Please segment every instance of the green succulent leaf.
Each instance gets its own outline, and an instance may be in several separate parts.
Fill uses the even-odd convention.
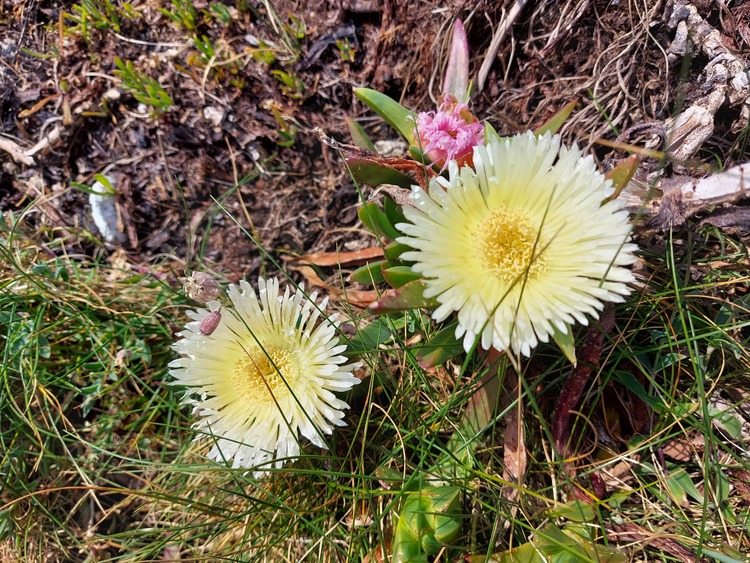
[[[355,146],[375,153],[377,152],[374,144],[361,125],[348,116],[344,118]]]
[[[415,492],[407,494],[394,530],[393,547],[393,561],[427,561],[426,556],[435,554],[451,543],[459,536],[461,529],[460,500],[460,488],[455,486],[432,486],[428,485]]]
[[[400,261],[400,257],[403,253],[412,249],[408,246],[404,244],[396,242],[392,242],[385,246],[384,253],[387,259],[392,262]]]
[[[415,143],[414,132],[416,120],[416,114],[403,106],[388,96],[374,90],[366,88],[356,88],[354,91],[355,96],[374,111],[394,128],[411,144]]]
[[[427,341],[417,352],[417,359],[420,366],[425,369],[440,365],[463,352],[463,345],[455,338],[455,333],[457,322],[454,322],[441,329],[431,336]]]
[[[385,281],[383,274],[383,268],[388,266],[388,260],[379,260],[381,261],[371,262],[360,267],[350,274],[349,279],[354,282],[364,285],[373,285],[381,283]]]
[[[357,181],[372,186],[378,186],[382,184],[392,184],[404,188],[408,188],[414,183],[408,176],[393,168],[383,164],[378,163],[372,160],[358,157],[350,157],[345,160],[351,173]]]
[[[387,291],[376,301],[371,304],[368,308],[373,314],[382,314],[402,311],[420,308],[430,308],[438,306],[437,300],[430,298],[425,298],[423,294],[426,287],[425,283],[421,280],[415,280],[397,289],[392,289]]]
[[[415,272],[408,266],[393,266],[383,270],[382,274],[386,281],[394,288],[400,288],[408,283],[422,278],[422,275]]]
[[[555,327],[555,331],[552,335],[553,339],[565,356],[573,365],[577,364],[574,338],[571,327],[567,327],[568,331],[564,333]]]
[[[366,203],[358,210],[358,215],[361,221],[370,231],[379,236],[388,238],[392,240],[400,236],[400,232],[395,227],[389,220],[387,216],[376,203]]]
[[[379,345],[383,344],[392,338],[392,334],[387,325],[387,319],[377,319],[368,325],[360,329],[354,337],[348,342],[349,351],[353,353],[359,353],[372,351],[377,349]]]

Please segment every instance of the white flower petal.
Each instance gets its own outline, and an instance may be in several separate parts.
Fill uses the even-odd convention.
[[[344,411],[349,406],[332,393],[349,391],[359,380],[351,373],[361,364],[349,362],[342,354],[346,348],[338,342],[333,319],[325,318],[316,326],[327,303],[327,299],[316,305],[314,292],[308,299],[301,290],[293,292],[287,287],[282,296],[278,280],[258,278],[258,293],[244,280],[226,290],[233,307],[224,309],[220,324],[211,335],[199,333],[200,322],[210,313],[205,309],[187,312],[191,320],[173,348],[183,356],[168,364],[175,383],[189,388],[182,403],[195,405],[200,420],[194,426],[210,433],[216,440],[207,457],[218,461],[231,460],[233,468],[254,468],[256,475],[273,467],[281,467],[285,460],[299,455],[299,437],[303,436],[319,447],[324,445],[322,436],[343,425]],[[209,304],[210,311],[220,308],[217,301]]]

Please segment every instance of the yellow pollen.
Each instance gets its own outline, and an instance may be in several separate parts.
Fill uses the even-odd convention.
[[[290,393],[288,386],[294,386],[299,374],[299,367],[293,353],[276,346],[265,346],[264,349],[255,346],[247,349],[234,364],[232,375],[232,383],[238,394],[247,400],[255,402],[262,401],[273,402],[272,396],[278,401]],[[284,375],[283,380],[279,372]]]
[[[484,268],[500,280],[509,284],[522,279],[527,269],[530,280],[535,278],[545,270],[545,261],[542,251],[544,247],[543,238],[537,241],[539,228],[531,220],[527,214],[520,210],[509,210],[504,207],[500,207],[487,216],[474,233],[477,242]]]

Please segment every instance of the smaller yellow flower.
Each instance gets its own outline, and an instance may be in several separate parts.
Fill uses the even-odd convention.
[[[169,364],[176,384],[188,387],[184,403],[194,405],[196,414],[201,417],[195,426],[215,436],[215,444],[208,455],[215,460],[232,460],[232,466],[252,468],[259,473],[274,466],[281,467],[285,459],[299,456],[299,435],[303,436],[319,447],[324,447],[323,434],[331,434],[334,426],[344,426],[344,410],[349,406],[334,394],[347,391],[360,381],[351,373],[360,364],[348,363],[342,354],[347,347],[338,342],[334,317],[319,319],[327,304],[326,298],[317,306],[315,292],[308,299],[301,290],[291,293],[288,287],[281,296],[278,281],[259,278],[257,295],[248,283],[228,287],[228,294],[233,306],[222,308],[218,323],[210,333],[201,329],[205,320],[221,308],[218,300],[208,303],[209,308],[189,312],[192,322],[188,323],[174,349],[183,356]]]

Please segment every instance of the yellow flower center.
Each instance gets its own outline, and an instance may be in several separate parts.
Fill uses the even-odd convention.
[[[276,346],[266,346],[262,349],[255,346],[247,349],[234,364],[232,375],[232,383],[237,392],[247,400],[252,401],[264,401],[273,402],[273,397],[278,401],[290,393],[289,387],[293,387],[299,375],[299,365],[293,353]]]
[[[509,210],[503,206],[495,210],[486,217],[474,234],[477,241],[484,268],[500,280],[509,284],[524,278],[526,270],[530,279],[536,278],[545,268],[545,261],[542,251],[544,247],[543,239],[539,239],[539,228],[523,210]]]

